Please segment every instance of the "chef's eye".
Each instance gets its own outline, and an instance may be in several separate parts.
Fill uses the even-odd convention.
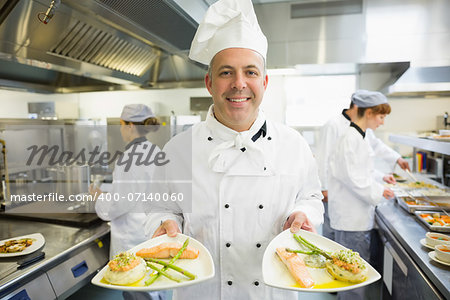
[[[219,75],[222,76],[227,76],[231,74],[231,71],[222,71],[222,73],[221,71]]]
[[[250,71],[252,70],[248,71],[248,74],[251,76],[256,76],[259,74],[255,71]]]

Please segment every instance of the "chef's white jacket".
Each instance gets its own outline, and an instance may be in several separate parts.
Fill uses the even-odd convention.
[[[103,200],[100,197],[96,202],[95,207],[97,215],[102,219],[106,221],[110,221],[111,230],[110,257],[127,250],[147,240],[143,228],[146,218],[145,214],[140,209],[138,205],[139,196],[135,193],[141,193],[147,195],[150,193],[150,182],[155,166],[152,164],[148,166],[144,164],[140,165],[135,165],[138,159],[138,155],[132,155],[133,161],[130,168],[126,171],[126,165],[118,165],[117,160],[113,173],[113,178],[112,189],[109,196],[104,195]],[[128,158],[128,154],[132,151],[134,145],[136,145],[135,153],[142,153],[141,161],[152,161],[156,153],[161,151],[158,146],[154,145],[143,137],[131,141],[127,146],[127,150],[124,153],[124,161]],[[151,152],[152,146],[154,146],[150,159],[145,160],[150,151]],[[110,196],[111,201],[105,201]]]
[[[316,152],[316,158],[319,172],[319,176],[323,190],[328,190],[327,178],[328,174],[328,162],[331,152],[334,150],[339,137],[343,135],[350,125],[350,118],[345,113],[344,109],[343,112],[330,120],[323,126],[321,130]],[[385,161],[394,168],[397,161],[401,156],[400,154],[393,150],[376,137],[371,129],[366,129],[366,138],[373,150],[376,157]]]
[[[215,119],[210,108],[206,121],[195,125],[192,129],[176,136],[167,144],[163,151],[172,159],[172,153],[186,153],[192,140],[192,158],[182,160],[180,168],[172,168],[169,163],[165,168],[156,170],[155,177],[161,170],[165,179],[177,178],[164,186],[169,192],[190,191],[179,174],[183,170],[192,170],[192,206],[183,203],[176,215],[168,212],[150,213],[145,231],[151,236],[162,220],[173,219],[177,221],[184,234],[191,236],[203,243],[210,252],[213,258],[216,272],[212,280],[190,287],[175,289],[174,294],[175,299],[231,299],[235,300],[264,299],[297,299],[297,293],[268,287],[263,282],[261,268],[263,253],[269,242],[280,232],[288,216],[295,211],[303,211],[316,227],[323,221],[323,211],[322,198],[315,161],[307,143],[298,132],[283,125],[266,121],[261,111],[257,119],[249,131],[239,133],[224,126]],[[257,137],[254,142],[250,139]]]
[[[347,231],[366,231],[373,228],[374,220],[374,212],[375,206],[383,199],[383,195],[384,188],[381,182],[383,174],[374,169],[374,153],[370,145],[368,140],[364,138],[362,130],[358,127],[353,127],[353,122],[336,144],[335,149],[331,154],[329,159],[328,194],[329,199],[328,206],[331,227],[336,230]]]

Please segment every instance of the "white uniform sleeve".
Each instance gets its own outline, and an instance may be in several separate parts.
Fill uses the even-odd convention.
[[[303,211],[315,227],[322,225],[323,221],[324,208],[322,202],[323,196],[320,189],[320,183],[318,175],[317,166],[315,160],[307,143],[304,141],[301,146],[301,154],[302,164],[300,188],[296,200],[294,209],[291,213],[298,211]]]
[[[345,185],[362,199],[370,204],[375,205],[379,203],[382,199],[382,196],[384,189],[383,185],[377,182],[374,177],[373,170],[368,170],[367,167],[366,156],[359,155],[358,151],[362,150],[355,146],[355,142],[351,139],[345,139],[338,150],[335,156],[331,159],[330,164],[333,164],[332,169],[334,167],[333,174],[339,174],[334,177]]]
[[[100,195],[95,204],[96,214],[102,219],[108,221],[116,219],[121,216],[128,213],[136,213],[141,212],[139,203],[143,198],[148,196],[150,183],[155,169],[154,165],[137,165],[134,157],[134,161],[129,165],[116,163],[113,174],[112,188],[110,193]],[[159,148],[157,148],[155,153],[159,152]]]
[[[145,235],[149,238],[151,238],[156,230],[161,224],[163,222],[167,220],[172,220],[176,221],[181,231],[183,231],[183,209],[176,201],[161,201],[147,202],[142,202],[142,211],[147,214],[144,230]],[[177,193],[188,194],[183,189],[178,186],[176,180],[172,180],[171,174],[178,175],[179,168],[175,167],[178,163],[176,158],[177,156],[173,157],[170,153],[174,153],[169,149],[165,148],[164,151],[171,162],[165,165],[156,167],[153,175],[153,179],[150,188],[153,195],[162,199],[165,194],[170,195],[173,193]]]
[[[318,168],[318,172],[321,185],[321,190],[327,190],[328,188],[327,184],[328,168],[328,162],[331,151],[335,148],[332,146],[334,146],[338,137],[338,133],[336,128],[329,122],[322,127],[316,153],[316,159]]]
[[[366,133],[366,137],[368,140],[376,156],[379,157],[387,162],[392,168],[393,171],[394,169],[397,161],[401,156],[401,155],[392,149],[375,136],[372,130],[367,128]]]

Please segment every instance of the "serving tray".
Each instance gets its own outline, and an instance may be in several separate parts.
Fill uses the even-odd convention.
[[[449,224],[448,222],[449,226],[437,226],[429,224],[423,217],[420,216],[423,214],[429,214],[431,215],[438,212],[434,211],[426,210],[428,211],[415,211],[414,213],[417,217],[419,221],[423,223],[429,230],[439,232],[450,232],[450,222]],[[442,215],[445,213],[441,212],[438,214]]]

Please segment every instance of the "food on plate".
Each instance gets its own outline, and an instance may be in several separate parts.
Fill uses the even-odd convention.
[[[308,267],[317,268],[325,268],[326,266],[326,260],[322,255],[318,254],[312,254],[310,255],[306,255],[303,259],[305,263]]]
[[[108,264],[108,267],[104,275],[104,279],[110,283],[116,285],[128,285],[134,283],[138,281],[144,277],[146,273],[146,265],[144,260],[130,253],[126,252],[122,252],[114,257]]]
[[[278,256],[288,269],[290,273],[294,278],[297,283],[304,288],[308,288],[313,286],[314,282],[306,267],[306,266],[302,258],[295,253],[287,252],[285,248],[276,248],[276,252]]]
[[[450,263],[450,246],[448,245],[439,245],[435,246],[435,254],[438,260],[448,263]]]
[[[179,249],[178,251],[167,264],[162,269],[158,269],[147,262],[148,266],[156,271],[156,274],[153,274],[145,283],[147,286],[150,285],[156,281],[161,275],[163,275],[169,278],[178,282],[180,282],[179,281],[172,278],[168,277],[166,272],[170,266],[173,266],[173,263],[183,256],[183,254],[188,248],[189,239],[187,238],[183,244]],[[194,279],[196,276],[180,268],[179,269],[183,270],[181,271],[177,270],[192,279]],[[152,249],[164,244],[177,244],[178,246],[178,243],[163,243],[155,247],[142,249],[139,251],[145,250]],[[197,249],[191,248],[191,250],[195,250],[194,253],[196,250],[196,258],[199,254]],[[148,251],[144,251],[144,253],[148,254],[149,252]],[[150,257],[145,258],[151,260],[152,258]],[[187,273],[191,274],[192,276],[187,275]],[[170,251],[169,250],[169,255],[171,255]],[[192,255],[187,255],[190,256]]]
[[[344,281],[354,283],[359,283],[364,281],[367,279],[368,269],[365,263],[361,258],[358,253],[348,249],[336,251],[332,253],[327,252],[317,247],[299,235],[294,234],[294,237],[300,245],[308,247],[311,252],[306,252],[302,250],[297,250],[287,249],[288,252],[298,252],[309,255],[318,254],[322,255],[326,260],[326,267],[329,273],[336,279],[340,281]]]
[[[440,244],[445,244],[450,245],[450,237],[447,235],[441,233],[431,232],[427,232],[426,235],[426,243],[431,246],[433,247]]]
[[[2,245],[0,245],[0,253],[12,253],[21,252],[27,248],[27,247],[31,246],[35,239],[27,238],[22,238],[24,239],[12,240],[7,241]]]
[[[450,217],[444,214],[437,213],[433,213],[432,215],[428,213],[425,213],[418,215],[423,219],[429,224],[433,226],[450,226]]]
[[[359,283],[365,281],[367,278],[368,269],[364,262],[359,255],[359,253],[348,249],[346,250],[341,250],[337,251],[332,254],[332,261],[328,260],[326,264],[327,270],[332,276],[338,280],[342,281],[346,281],[354,283]]]
[[[179,252],[182,247],[181,243],[174,242],[169,243],[163,243],[153,247],[149,248],[144,248],[135,253],[136,255],[143,258],[169,258],[174,257]],[[188,246],[182,253],[180,257],[182,259],[193,259],[197,258],[199,254],[199,250],[192,247]]]

